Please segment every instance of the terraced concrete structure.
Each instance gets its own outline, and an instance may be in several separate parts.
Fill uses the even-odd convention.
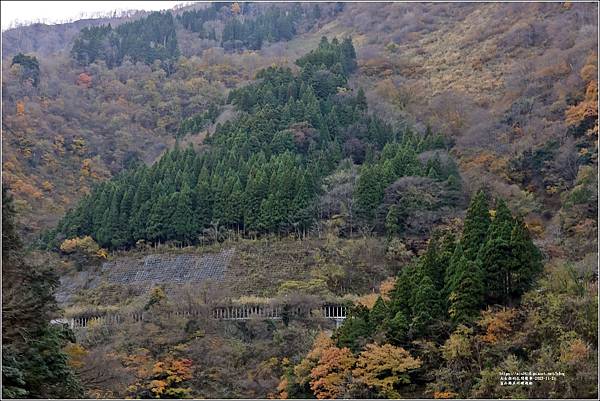
[[[185,284],[194,284],[209,281],[219,281],[223,280],[227,269],[233,257],[235,250],[230,249],[219,253],[202,255],[186,254],[177,255],[161,254],[148,255],[142,258],[123,258],[103,264],[102,271],[109,283],[128,285],[140,290],[147,290],[159,284],[164,288],[175,287]]]

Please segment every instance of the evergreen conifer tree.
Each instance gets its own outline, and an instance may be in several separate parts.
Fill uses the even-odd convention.
[[[513,276],[511,280],[512,286],[510,292],[510,297],[515,298],[520,297],[523,293],[530,289],[533,283],[543,270],[542,255],[540,251],[533,242],[523,219],[519,216],[515,221],[512,229],[510,242],[512,247],[514,262]]]
[[[478,254],[479,250],[486,240],[487,234],[490,224],[489,207],[484,193],[481,189],[472,200],[469,206],[465,220],[461,242],[463,251],[467,259],[474,261]]]
[[[341,61],[344,72],[348,75],[354,72],[357,68],[356,55],[355,49],[353,45],[351,37],[345,37],[342,42],[341,47]]]
[[[468,260],[463,254],[458,260],[454,262],[452,284],[448,299],[449,304],[448,313],[454,324],[465,324],[474,321],[478,315],[482,305],[483,297],[483,286],[482,275],[478,263]]]
[[[338,348],[347,347],[354,352],[357,352],[363,344],[367,342],[372,333],[372,327],[369,321],[369,310],[363,306],[355,306],[350,312],[342,325],[336,331],[333,336],[337,342]]]
[[[463,258],[464,254],[462,246],[459,241],[455,246],[452,254],[449,259],[449,263],[446,270],[444,278],[444,286],[443,295],[446,300],[457,285],[456,280],[458,276],[458,266],[460,262],[461,258]]]
[[[400,230],[400,226],[399,222],[400,216],[399,210],[397,205],[391,205],[386,216],[385,225],[386,232],[389,240],[395,235],[398,234]]]
[[[437,319],[441,316],[439,293],[435,288],[434,284],[429,276],[423,275],[414,291],[412,308],[413,308],[411,327],[411,331],[418,336],[426,336],[432,333],[432,326]]]
[[[515,263],[510,238],[510,232],[507,237],[506,232],[500,231],[498,235],[491,235],[478,253],[478,260],[485,272],[485,289],[486,303],[491,304],[497,303],[506,304],[510,301],[510,293],[512,274]]]
[[[390,316],[395,316],[396,313],[401,312],[408,320],[412,319],[412,303],[415,284],[414,284],[417,274],[416,269],[414,265],[409,265],[404,268],[398,276],[395,283],[394,288],[391,294],[389,306],[390,312]]]
[[[195,239],[196,235],[194,222],[192,218],[193,214],[193,194],[186,181],[183,186],[181,191],[175,195],[176,202],[173,213],[172,220],[175,238],[179,239],[188,244]]]
[[[396,345],[403,345],[407,340],[409,335],[410,325],[410,321],[408,317],[402,311],[398,311],[388,322],[387,327],[386,338],[392,343]]]
[[[384,193],[384,189],[382,183],[382,176],[377,165],[364,164],[361,170],[356,189],[356,198],[359,215],[367,221],[372,221],[375,216],[375,211],[383,199]]]
[[[356,105],[359,110],[363,112],[367,111],[368,106],[366,96],[364,91],[361,86],[358,91],[356,99]]]
[[[194,208],[193,219],[196,227],[200,231],[204,228],[208,227],[212,218],[212,210],[213,200],[210,185],[210,179],[207,168],[203,168],[200,174],[193,194]]]
[[[383,328],[387,323],[389,315],[389,310],[385,302],[381,296],[379,296],[370,312],[369,317],[369,321],[374,331]]]
[[[29,265],[21,239],[17,233],[16,215],[12,198],[4,185],[2,192],[2,398],[77,398],[83,396],[83,391],[68,363],[68,358],[62,349],[71,341],[76,341],[70,329],[50,324],[50,320],[57,310],[57,305],[53,293],[60,281],[48,263],[39,266]]]
[[[444,285],[445,272],[446,266],[439,263],[440,252],[439,247],[439,235],[435,232],[430,239],[425,253],[421,258],[418,265],[422,275],[427,275],[432,281],[437,291],[442,289]]]

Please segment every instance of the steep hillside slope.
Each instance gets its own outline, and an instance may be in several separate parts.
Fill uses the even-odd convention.
[[[595,168],[597,161],[597,47],[596,4],[489,4],[387,4],[374,7],[367,4],[350,4],[339,17],[319,29],[285,44],[287,53],[296,54],[304,46],[317,42],[321,35],[353,35],[359,62],[359,73],[355,77],[354,85],[365,88],[370,107],[389,120],[402,124],[408,120],[448,136],[454,143],[453,154],[458,157],[461,173],[471,191],[483,186],[508,199],[512,209],[527,216],[527,220],[552,247],[564,243],[560,233],[571,229],[558,216],[568,191],[577,183],[581,168]],[[597,231],[589,226],[578,231],[581,239],[595,238]]]
[[[596,4],[576,4],[566,5],[556,4],[460,4],[390,4],[374,7],[364,4],[350,4],[340,17],[310,35],[304,35],[287,44],[289,51],[293,53],[303,45],[317,41],[321,35],[352,34],[357,48],[360,70],[355,84],[370,87],[367,96],[372,105],[390,118],[411,117],[456,140],[456,151],[463,156],[465,171],[470,169],[474,187],[493,178],[499,190],[508,195],[510,184],[519,184],[521,190],[531,191],[543,202],[547,197],[558,196],[551,186],[559,186],[561,191],[572,185],[578,170],[572,168],[562,171],[563,177],[545,177],[547,182],[521,182],[510,174],[509,167],[528,151],[534,151],[555,140],[559,149],[546,169],[559,175],[570,155],[584,152],[587,156],[579,162],[595,161],[594,137],[583,138],[569,130],[566,111],[584,99],[587,87],[595,78],[597,31],[595,20]]]
[[[3,59],[3,179],[13,192],[28,244],[37,245],[36,253],[26,254],[12,228],[6,242],[21,260],[28,257],[60,275],[61,285],[56,294],[62,308],[51,317],[73,317],[120,313],[125,318],[119,327],[90,323],[62,351],[87,397],[476,398],[597,397],[597,137],[597,4],[587,3],[367,3],[298,4],[204,3],[168,12],[73,23],[57,27],[31,26],[6,32]],[[221,321],[208,314],[181,314],[182,309],[211,310],[215,305],[278,302],[292,308],[325,299],[345,302],[351,312],[336,331],[319,319]],[[232,255],[219,286],[210,281],[180,286],[180,279],[200,258],[222,253]],[[505,385],[502,372],[565,371],[565,376],[528,385]],[[14,349],[13,393],[53,381],[35,371],[21,381],[19,366],[31,367]],[[7,291],[14,317],[28,291]],[[49,274],[42,292],[52,307],[55,281]],[[101,266],[122,277],[143,274],[142,280],[111,280]],[[148,319],[131,318],[130,312],[142,311]],[[160,262],[143,271],[146,261]],[[12,272],[17,280],[26,268]]]
[[[26,219],[34,231],[50,226],[95,181],[105,179],[123,168],[133,156],[150,163],[167,147],[172,145],[181,120],[207,109],[210,103],[219,103],[225,89],[251,78],[258,69],[272,63],[291,64],[308,47],[315,46],[322,36],[353,34],[360,71],[353,78],[354,85],[365,87],[370,106],[386,119],[400,123],[407,119],[432,128],[452,138],[467,184],[474,188],[484,184],[511,200],[511,205],[526,214],[535,213],[542,218],[543,211],[560,209],[560,194],[572,187],[580,165],[596,160],[595,137],[579,133],[577,127],[588,124],[582,116],[567,119],[565,112],[585,100],[586,87],[593,84],[597,31],[594,22],[595,4],[553,4],[386,4],[375,7],[367,4],[349,4],[338,9],[326,4],[318,12],[305,6],[307,18],[294,39],[234,55],[222,52],[221,43],[199,38],[197,33],[176,25],[183,54],[175,75],[166,77],[156,68],[127,65],[108,71],[101,64],[82,68],[64,58],[41,51],[41,88],[24,87],[10,67],[10,54],[4,54],[4,134],[6,182],[11,183],[26,217],[42,210],[44,218]],[[35,27],[25,27],[3,33],[5,51],[31,51],[36,49],[18,38],[37,37]],[[58,32],[79,28],[82,22],[69,25],[43,28]],[[261,11],[256,7],[241,10],[240,19]],[[74,32],[61,45],[63,54],[69,51]],[[225,24],[219,20],[213,26],[220,36]],[[232,18],[229,10],[221,18]],[[527,161],[537,154],[534,164]],[[120,20],[109,20],[117,26]]]
[[[273,63],[287,63],[282,54],[266,56],[259,50],[250,50],[243,47],[234,52],[224,52],[224,31],[237,21],[254,21],[270,9],[264,5],[246,5],[238,12],[226,3],[215,5],[217,12],[209,22],[218,35],[218,40],[202,39],[200,33],[187,29],[180,17],[197,9],[206,9],[207,4],[178,9],[172,18],[182,57],[166,68],[164,60],[146,60],[137,64],[131,61],[140,49],[135,48],[146,41],[144,49],[151,45],[141,32],[148,22],[136,25],[131,23],[156,14],[138,13],[121,18],[83,21],[54,26],[37,25],[18,28],[3,32],[3,169],[5,182],[12,187],[25,229],[33,236],[55,224],[58,218],[96,183],[110,177],[136,161],[152,163],[168,148],[174,145],[176,137],[213,130],[212,122],[222,123],[231,117],[225,108],[221,114],[219,108],[228,90],[252,78],[257,70]],[[93,63],[85,62],[85,58],[108,44],[94,35],[103,29],[87,29],[81,34],[80,29],[107,23],[123,28],[121,42],[131,42],[125,58],[114,67],[101,57]],[[16,52],[24,52],[38,57],[39,70],[36,81],[28,81],[25,64],[13,63]],[[296,9],[293,25],[296,33],[306,31],[311,8]],[[334,5],[323,5],[322,19],[334,16]],[[181,141],[200,145],[203,138],[202,134],[189,136]],[[265,45],[269,40],[271,26],[250,26],[262,34],[266,30]],[[275,20],[288,11],[270,15],[265,23]],[[72,48],[82,34],[78,50],[71,55]],[[292,5],[278,5],[276,9],[291,10]]]

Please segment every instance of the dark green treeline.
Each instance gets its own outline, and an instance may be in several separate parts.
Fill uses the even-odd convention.
[[[414,263],[404,268],[399,275],[389,301],[385,302],[380,296],[371,311],[363,307],[355,308],[351,315],[335,334],[339,346],[346,346],[356,351],[364,344],[375,338],[385,338],[386,342],[409,347],[412,341],[424,338],[443,341],[458,324],[473,324],[487,305],[513,305],[530,288],[543,269],[542,256],[539,250],[534,244],[522,219],[513,216],[503,200],[497,200],[492,217],[484,192],[480,191],[472,200],[467,212],[461,237],[456,240],[452,234],[434,233],[424,254]]]
[[[347,78],[356,68],[356,54],[350,38],[329,41],[324,37],[317,48],[296,62],[302,68],[296,76],[289,68],[271,67],[258,73],[256,82],[231,92],[228,100],[241,111],[240,117],[217,127],[215,133],[204,141],[210,146],[209,151],[200,154],[191,149],[175,149],[167,153],[154,166],[139,165],[98,186],[64,217],[50,237],[55,247],[61,238],[90,235],[103,247],[120,248],[132,246],[138,241],[195,243],[206,230],[217,232],[222,227],[236,230],[246,235],[266,233],[299,233],[309,229],[315,218],[314,201],[319,192],[322,178],[332,172],[343,158],[350,157],[356,163],[376,166],[390,158],[395,160],[393,176],[428,174],[431,168],[417,168],[416,153],[439,146],[440,139],[432,135],[420,136],[407,132],[397,132],[368,112],[363,90],[351,91],[347,84]],[[359,188],[356,194],[359,204],[369,206],[373,197],[368,188]]]

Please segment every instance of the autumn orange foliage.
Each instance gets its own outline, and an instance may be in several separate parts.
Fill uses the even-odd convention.
[[[287,377],[282,377],[282,378],[277,387],[279,397],[277,398],[282,399],[288,399],[289,397],[287,390],[289,383]]]
[[[18,194],[26,195],[26,197],[31,197],[35,199],[39,199],[43,196],[41,191],[40,191],[35,187],[31,184],[20,179],[13,180],[10,180],[9,179],[12,191]]]
[[[192,390],[184,386],[186,381],[192,379],[192,360],[184,358],[176,358],[171,355],[167,355],[164,359],[157,361],[152,360],[147,350],[142,349],[138,354],[126,356],[124,360],[125,366],[137,376],[137,382],[128,388],[129,395],[136,398],[143,395],[150,394],[155,398],[188,398]]]
[[[580,77],[587,83],[584,99],[579,103],[566,110],[566,124],[569,126],[577,126],[583,121],[592,119],[596,121],[593,127],[587,131],[587,135],[598,135],[598,81],[596,80],[597,74],[597,55],[594,51],[586,60],[586,64],[582,68],[579,73]]]
[[[389,277],[381,283],[379,288],[382,298],[386,301],[390,300],[390,295],[394,289],[396,281],[397,280],[393,277]]]
[[[294,373],[300,384],[304,385],[310,381],[310,374],[312,369],[318,362],[324,350],[335,345],[331,339],[325,332],[320,332],[317,336],[310,351],[300,364],[297,365],[294,369]]]
[[[562,349],[560,357],[561,362],[575,365],[587,359],[590,355],[590,347],[582,340],[577,338],[572,340],[568,343],[567,347]]]
[[[310,386],[315,395],[318,399],[337,398],[343,395],[345,384],[349,381],[351,370],[355,360],[351,352],[348,348],[338,348],[334,346],[329,348],[324,349],[319,360],[317,365],[311,371],[311,381]]]
[[[84,87],[87,88],[91,87],[92,81],[92,77],[85,73],[80,73],[82,74],[79,74],[76,82],[78,86]]]
[[[23,116],[25,113],[25,103],[22,101],[17,101],[16,106],[16,112],[18,116]]]
[[[594,127],[588,131],[589,136],[593,134],[598,135],[598,103],[597,99],[598,95],[598,84],[596,80],[591,80],[587,86],[584,100],[576,105],[569,108],[566,112],[566,124],[572,126],[577,125],[587,119],[595,119],[596,123]]]
[[[458,394],[454,392],[450,391],[436,391],[433,393],[434,399],[451,399],[457,397]]]
[[[367,294],[362,296],[357,299],[356,303],[362,305],[370,309],[372,309],[379,296],[377,293],[370,293],[372,294]]]
[[[510,335],[512,331],[512,323],[517,316],[517,311],[512,308],[507,308],[494,312],[489,310],[482,312],[482,319],[477,323],[486,329],[486,333],[482,337],[483,341],[494,344]]]

